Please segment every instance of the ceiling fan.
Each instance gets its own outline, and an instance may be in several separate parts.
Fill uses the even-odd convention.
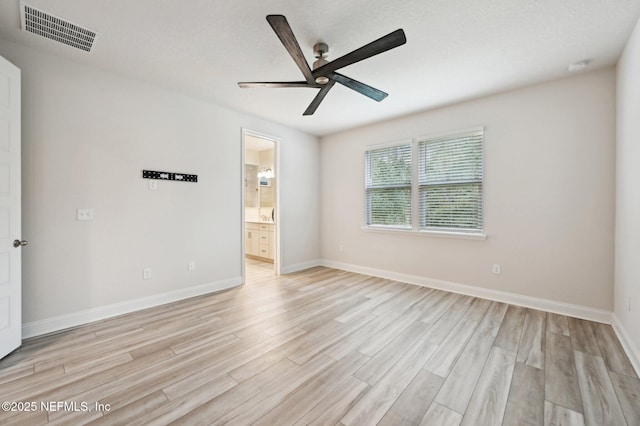
[[[317,43],[314,47],[314,53],[317,59],[313,65],[313,71],[309,66],[304,56],[289,24],[284,15],[268,15],[266,19],[305,77],[305,81],[273,82],[238,82],[239,87],[243,88],[262,87],[272,88],[295,87],[315,88],[320,90],[303,115],[312,115],[336,82],[379,102],[388,96],[388,94],[337,72],[336,70],[402,45],[406,43],[406,38],[403,30],[399,29],[330,62],[325,59],[328,52],[328,46],[323,43]]]

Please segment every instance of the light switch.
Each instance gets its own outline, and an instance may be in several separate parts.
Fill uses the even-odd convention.
[[[77,209],[77,220],[93,220],[93,209],[88,208],[90,209],[84,208],[86,209]]]

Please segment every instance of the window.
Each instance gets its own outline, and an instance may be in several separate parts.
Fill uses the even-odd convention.
[[[412,147],[410,143],[401,145],[381,148],[367,151],[365,155],[366,216],[366,224],[370,226],[381,225],[411,228],[412,224],[411,216],[412,172]]]
[[[483,129],[458,134],[419,139],[412,143],[367,150],[365,154],[366,220],[367,227],[403,228],[408,230],[476,234],[482,234],[483,225]],[[419,161],[412,161],[412,155],[417,155]]]
[[[482,150],[483,132],[479,131],[465,134],[423,140],[419,141],[419,229],[431,229],[478,233],[482,232],[482,196],[483,162]]]

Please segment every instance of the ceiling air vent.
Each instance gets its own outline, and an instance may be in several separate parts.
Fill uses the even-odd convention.
[[[95,32],[79,26],[24,4],[21,5],[22,25],[24,30],[36,34],[82,50],[87,52],[91,51],[96,36]]]

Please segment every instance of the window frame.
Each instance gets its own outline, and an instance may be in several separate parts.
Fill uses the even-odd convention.
[[[364,227],[371,229],[384,229],[402,231],[412,230],[414,221],[414,196],[413,198],[414,164],[415,159],[414,150],[414,139],[404,139],[398,141],[374,145],[366,147],[364,153],[364,165],[365,169],[364,176],[364,202],[365,206],[364,211]],[[389,187],[402,188],[408,188],[410,192],[410,207],[409,214],[410,216],[409,225],[402,225],[396,224],[392,225],[378,224],[368,224],[371,213],[369,210],[369,191],[372,189],[383,189],[381,188],[369,188],[367,181],[367,153],[371,151],[406,146],[407,144],[410,148],[411,174],[411,179],[408,185],[389,185]]]
[[[428,134],[417,137],[387,143],[364,146],[365,168],[367,151],[383,148],[411,144],[411,223],[411,227],[387,225],[367,225],[368,215],[366,179],[366,170],[362,175],[365,179],[364,204],[363,231],[409,235],[417,235],[429,237],[458,238],[476,240],[485,240],[487,236],[485,226],[486,213],[485,208],[485,178],[484,167],[486,158],[485,141],[485,127],[480,125],[472,127],[449,131]],[[470,230],[457,230],[453,228],[440,228],[436,227],[420,228],[420,209],[419,152],[420,142],[429,140],[473,133],[482,132],[482,172],[480,208],[482,212],[481,227],[480,231]]]
[[[484,223],[483,219],[484,201],[484,128],[468,129],[462,131],[450,132],[442,135],[416,138],[415,142],[417,146],[418,154],[417,168],[418,170],[417,182],[418,198],[418,208],[422,208],[422,188],[435,188],[458,187],[464,185],[478,185],[480,189],[479,194],[479,204],[473,204],[479,209],[476,213],[479,217],[480,228],[463,228],[439,226],[422,226],[424,212],[420,210],[418,216],[418,230],[425,231],[448,232],[470,234],[482,234]],[[421,163],[420,148],[423,143],[425,147],[430,143],[437,143],[441,140],[445,139],[449,139],[451,143],[459,142],[463,139],[477,139],[479,135],[480,143],[480,160],[479,179],[475,178],[465,182],[451,178],[441,182],[433,183],[422,183],[420,179]],[[459,168],[455,170],[459,173],[464,170]],[[464,164],[468,166],[474,163],[466,163]]]

